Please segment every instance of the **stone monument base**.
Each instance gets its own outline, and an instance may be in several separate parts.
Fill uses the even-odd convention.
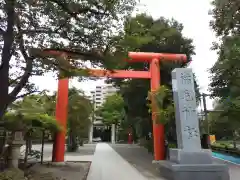
[[[167,161],[154,161],[153,163],[157,165],[157,167],[160,171],[161,175],[162,176],[168,180],[230,180],[230,179],[227,166],[223,164],[179,164]]]
[[[211,150],[203,149],[199,150],[195,152],[188,152],[184,150],[180,149],[170,149],[169,151],[170,159],[168,159],[172,162],[179,164],[212,164],[212,152]]]

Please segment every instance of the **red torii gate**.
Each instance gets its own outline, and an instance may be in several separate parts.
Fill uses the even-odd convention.
[[[151,91],[155,91],[159,88],[160,84],[160,70],[159,61],[175,61],[186,62],[187,58],[186,55],[180,54],[153,53],[135,52],[129,52],[128,57],[129,57],[128,62],[146,62],[150,63],[150,71],[142,71],[120,70],[116,70],[110,71],[108,70],[90,69],[88,71],[89,76],[98,77],[124,78],[142,78],[151,80]],[[63,79],[58,79],[58,88],[56,106],[56,118],[58,122],[62,125],[63,129],[62,131],[57,133],[54,144],[53,151],[53,162],[64,162],[65,144],[65,140],[67,120],[67,112],[68,112],[67,108],[68,104],[68,90],[69,78]],[[164,160],[164,125],[155,123],[156,117],[155,113],[157,109],[153,99],[152,102],[152,112],[153,128],[154,150],[154,160]],[[51,56],[51,55],[63,57],[67,57],[68,55],[66,52],[50,50],[46,52]]]

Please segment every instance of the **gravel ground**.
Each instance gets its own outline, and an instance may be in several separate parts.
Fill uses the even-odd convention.
[[[63,165],[59,166],[57,166],[51,165],[46,163],[42,165],[41,164],[37,164],[35,165],[31,168],[29,170],[30,177],[34,180],[86,180],[87,175],[91,164],[90,162],[68,162]]]
[[[51,163],[46,162],[42,165],[39,163],[35,164],[34,166],[29,169],[30,174],[32,174],[33,178],[31,179],[36,180],[55,180],[53,179],[62,180],[86,180],[87,176],[91,164],[92,163],[84,160],[90,158],[83,158],[87,156],[93,156],[96,146],[96,144],[86,144],[83,146],[79,147],[79,149],[75,152],[66,152],[65,155],[66,159],[72,159],[65,163],[66,164],[55,166],[49,164]],[[46,160],[50,158],[52,153],[52,145],[50,144],[46,144],[44,148],[44,159],[47,159]],[[35,150],[39,150],[41,149],[41,145],[33,145],[33,149]],[[70,162],[73,161],[75,162]]]

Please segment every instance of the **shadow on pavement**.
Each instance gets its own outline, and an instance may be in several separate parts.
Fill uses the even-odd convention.
[[[156,168],[156,166],[152,164],[153,159],[153,155],[149,153],[148,152],[145,148],[137,146],[138,145],[119,144],[112,144],[111,147],[123,158],[133,166],[144,176],[148,179],[151,180],[163,180],[162,176],[161,178],[159,172]]]

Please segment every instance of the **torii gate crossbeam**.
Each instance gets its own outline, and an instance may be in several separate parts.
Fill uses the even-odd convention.
[[[160,61],[175,61],[186,62],[187,60],[186,55],[180,54],[151,53],[135,52],[131,52],[127,55],[129,56],[128,62],[146,62],[150,63],[150,71],[135,71],[115,70],[111,71],[105,70],[96,70],[92,69],[88,70],[89,76],[98,77],[125,78],[141,78],[150,79],[151,83],[151,91],[155,91],[159,88],[160,84]],[[53,161],[58,162],[64,162],[65,144],[65,139],[67,122],[68,102],[68,86],[69,82],[68,77],[64,79],[58,79],[58,87],[56,107],[56,118],[58,122],[62,125],[63,129],[62,131],[57,133],[54,144],[53,151]],[[156,115],[157,107],[155,103],[154,99],[152,99],[152,114],[153,128],[154,150],[154,160],[164,160],[164,125],[156,123]],[[56,51],[49,51],[49,55],[54,55],[54,56],[58,55],[61,57],[67,57],[66,52]]]

